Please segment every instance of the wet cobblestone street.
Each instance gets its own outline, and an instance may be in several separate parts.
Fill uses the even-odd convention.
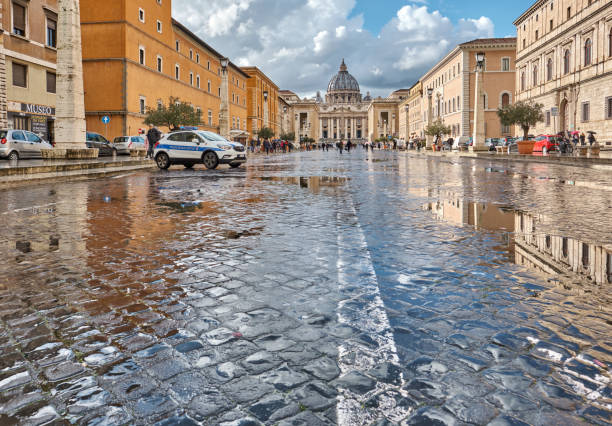
[[[554,425],[610,424],[612,420],[612,316],[610,312],[612,264],[612,173],[606,168],[582,168],[524,163],[511,165],[470,159],[437,159],[413,154],[359,151],[341,157],[335,152],[309,152],[252,158],[245,169],[208,171],[203,169],[139,172],[98,180],[41,185],[0,191],[0,417],[0,424],[321,425],[327,424]]]

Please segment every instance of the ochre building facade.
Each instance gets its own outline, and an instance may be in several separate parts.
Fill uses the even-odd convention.
[[[148,109],[168,104],[171,97],[188,103],[201,112],[202,122],[200,128],[219,132],[219,113],[221,102],[221,60],[223,56],[171,16],[172,5],[170,0],[126,0],[119,2],[101,2],[94,0],[81,0],[81,23],[83,50],[83,64],[87,129],[100,133],[111,139],[117,136],[136,134],[145,128],[144,121]],[[230,62],[228,68],[228,87],[230,128],[246,130],[247,106],[247,75],[239,68]],[[104,115],[112,119],[106,126],[101,120]]]
[[[270,128],[274,133],[275,137],[279,137],[281,133],[281,118],[279,115],[279,88],[272,80],[257,67],[242,67],[242,71],[249,76],[247,83],[247,131],[251,139],[257,139],[258,132],[264,127]]]

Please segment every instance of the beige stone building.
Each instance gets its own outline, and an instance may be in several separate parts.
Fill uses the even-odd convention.
[[[294,93],[290,91],[281,91],[280,95],[290,106],[294,115],[292,131],[295,131],[296,142],[306,137],[320,141],[324,140],[329,142],[350,139],[355,142],[365,141],[368,130],[368,109],[371,98],[369,94],[363,97],[356,79],[348,72],[348,68],[343,59],[338,73],[331,78],[324,100],[319,91],[313,99],[301,99]]]
[[[399,139],[406,141],[409,140],[410,131],[409,120],[409,98],[407,98],[399,104],[398,108],[399,120],[398,119],[399,130],[398,135]]]
[[[547,134],[565,131],[595,131],[600,142],[612,145],[612,2],[604,0],[538,0],[513,23],[517,29],[517,70],[516,77],[517,99],[544,104],[545,120],[530,131],[535,134]]]
[[[54,140],[54,129],[56,94],[57,0],[2,0],[2,27],[5,31],[0,36],[2,40],[2,57],[0,57],[0,69],[4,58],[5,77],[0,97],[3,112],[0,121],[6,116],[6,123],[1,123],[9,128],[29,130],[48,140]],[[3,79],[0,70],[0,87],[3,83]]]
[[[422,86],[421,81],[416,82],[410,89],[408,100],[408,124],[409,128],[407,140],[424,139],[423,117],[422,108]]]
[[[476,39],[457,46],[420,79],[423,93],[421,107],[423,121],[421,135],[428,123],[440,119],[451,128],[451,137],[456,138],[461,136],[470,137],[473,133],[473,126],[475,87],[476,52],[485,52],[485,70],[483,74],[484,85],[485,125],[485,137],[513,136],[514,129],[502,126],[497,115],[497,109],[503,105],[513,102],[515,83],[515,68],[516,38],[493,38],[491,39]],[[428,89],[432,89],[432,97],[428,97]],[[431,107],[431,116],[428,114]]]
[[[386,98],[379,97],[371,101],[368,107],[368,140],[371,142],[381,138],[400,138],[400,121],[399,106],[407,100],[409,96],[409,89],[401,89],[394,92]]]

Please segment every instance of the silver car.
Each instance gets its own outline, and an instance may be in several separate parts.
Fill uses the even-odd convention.
[[[4,158],[12,160],[38,158],[42,158],[41,149],[53,149],[52,145],[32,132],[23,130],[0,130],[0,158]]]
[[[145,150],[145,140],[143,136],[122,136],[118,137],[114,137],[113,144],[117,150],[117,154],[130,154],[130,150]]]

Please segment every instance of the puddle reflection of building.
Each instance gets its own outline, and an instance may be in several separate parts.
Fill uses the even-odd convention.
[[[542,222],[542,218],[522,212],[515,212],[515,226],[517,231],[515,235],[515,260],[517,264],[529,267],[550,274],[576,274],[589,279],[598,284],[605,284],[612,283],[612,245],[604,245],[594,244],[574,238],[552,235],[548,233],[538,232],[537,225]]]
[[[270,177],[260,177],[256,179],[266,181],[279,182],[291,185],[295,185],[307,189],[314,194],[318,194],[323,187],[339,187],[344,185],[348,180],[348,178],[340,176],[321,176],[299,177],[287,177],[289,176],[277,177],[272,176]]]

